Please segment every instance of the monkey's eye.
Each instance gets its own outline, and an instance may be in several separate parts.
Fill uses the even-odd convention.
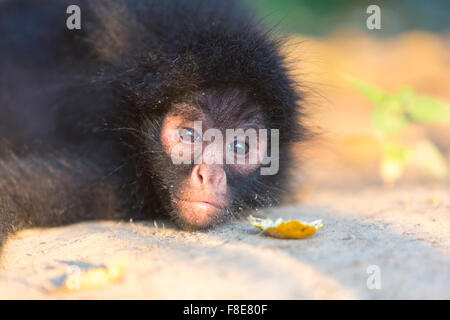
[[[235,140],[235,141],[231,143],[227,146],[228,150],[229,150],[238,156],[245,156],[248,154],[249,150],[249,144],[243,141]]]
[[[194,130],[190,128],[181,128],[183,129],[179,129],[178,133],[180,138],[183,142],[191,143],[195,143],[201,141],[201,135],[200,135]]]

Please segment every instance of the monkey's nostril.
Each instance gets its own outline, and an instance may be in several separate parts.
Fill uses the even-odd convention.
[[[207,181],[206,178],[207,178],[201,167],[203,165],[199,164],[201,165],[195,165],[192,171],[191,176],[191,180],[194,184],[195,185],[202,185]]]
[[[204,183],[204,179],[201,173],[199,172],[198,171],[197,177],[199,180],[202,185]]]

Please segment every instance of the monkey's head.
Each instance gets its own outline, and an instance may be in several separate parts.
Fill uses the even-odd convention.
[[[143,212],[153,212],[161,209],[182,226],[188,228],[205,228],[234,215],[244,209],[277,205],[284,191],[287,172],[292,163],[289,149],[292,144],[304,138],[304,129],[302,125],[299,98],[278,51],[278,43],[257,31],[244,30],[231,33],[213,29],[203,34],[187,35],[188,41],[180,46],[176,52],[147,55],[131,68],[128,66],[121,83],[119,111],[122,127],[128,128],[127,135],[121,137],[127,147],[131,167],[129,184],[134,203]]]

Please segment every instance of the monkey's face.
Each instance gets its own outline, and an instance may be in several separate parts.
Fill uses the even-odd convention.
[[[190,228],[202,228],[210,226],[230,215],[239,207],[247,207],[241,204],[248,197],[255,197],[256,191],[249,181],[256,181],[262,159],[267,148],[267,141],[258,137],[259,129],[264,129],[264,120],[257,106],[249,104],[242,93],[234,91],[227,91],[221,94],[204,94],[194,99],[174,104],[162,122],[160,137],[163,152],[170,162],[164,171],[165,175],[158,177],[168,196],[172,214],[179,223]],[[253,132],[257,134],[252,136],[249,132]]]

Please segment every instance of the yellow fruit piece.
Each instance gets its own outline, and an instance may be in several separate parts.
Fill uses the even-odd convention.
[[[62,293],[72,291],[91,289],[99,288],[112,283],[120,281],[124,277],[128,264],[128,260],[124,259],[121,259],[114,261],[105,268],[97,268],[89,270],[86,272],[82,272],[77,268],[73,268],[70,273],[66,277],[62,286],[55,291],[55,293]]]
[[[254,226],[262,230],[268,234],[272,236],[277,238],[294,239],[299,239],[308,237],[314,234],[315,232],[323,227],[322,220],[316,220],[308,223],[297,220],[287,221],[283,221],[282,218],[278,218],[275,222],[271,219],[262,219],[251,216],[249,216],[249,222]]]

